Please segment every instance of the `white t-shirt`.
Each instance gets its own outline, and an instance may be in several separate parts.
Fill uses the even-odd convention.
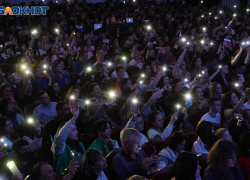
[[[215,118],[211,117],[207,112],[206,114],[202,116],[200,120],[205,120],[209,121],[213,123],[216,123],[221,124],[221,114],[219,113],[217,113]]]

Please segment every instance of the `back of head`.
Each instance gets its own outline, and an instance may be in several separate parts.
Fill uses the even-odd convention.
[[[225,128],[220,128],[216,130],[214,134],[215,139],[216,141],[220,139],[222,139],[223,134],[228,130]]]
[[[194,153],[188,152],[184,152],[180,154],[179,154],[176,159],[172,168],[172,173],[176,179],[181,180],[195,180],[196,171],[198,164],[198,158]]]
[[[38,163],[34,166],[33,167],[32,171],[29,177],[31,180],[40,179],[42,178],[41,170],[42,166],[47,164],[49,163],[44,162],[40,162]]]
[[[69,103],[65,101],[61,101],[57,103],[56,108],[57,114],[59,110],[62,110],[64,105]]]
[[[244,132],[241,136],[238,144],[241,157],[242,156],[247,157],[249,158],[250,154],[249,150],[250,146],[250,132],[248,131],[246,132]]]
[[[136,136],[140,137],[141,136],[139,131],[136,131],[138,130],[131,128],[127,128],[129,129],[125,129],[121,135],[121,143],[124,148],[124,144],[125,142],[129,142],[134,138],[132,137]]]
[[[169,146],[174,152],[176,150],[177,146],[181,144],[184,140],[186,141],[188,140],[186,134],[181,131],[177,131],[173,133],[166,139],[164,147],[165,145],[165,147]]]
[[[152,128],[153,127],[152,122],[156,121],[155,120],[156,115],[161,114],[157,111],[153,111],[148,115],[148,119],[147,122],[148,128]]]
[[[233,93],[232,91],[230,91],[226,92],[223,96],[222,101],[222,107],[225,108],[232,108],[232,106],[230,102],[231,102],[231,97]]]
[[[147,179],[141,176],[137,175],[135,175],[131,176],[128,180],[147,180]]]
[[[24,146],[25,146],[29,145],[28,141],[23,139],[18,139],[14,141],[12,146],[12,150],[15,152],[19,152],[20,149]]]
[[[94,125],[94,131],[97,138],[98,138],[99,134],[98,133],[99,131],[103,132],[106,128],[107,124],[109,124],[111,129],[111,124],[110,121],[103,119],[100,120],[96,121]]]
[[[43,90],[41,90],[37,92],[36,95],[37,100],[40,100],[40,97],[47,92]]]
[[[210,121],[202,120],[198,123],[198,124],[196,128],[196,131],[195,132],[203,142],[204,142],[208,149],[211,149],[214,143],[214,139],[212,131],[213,125]]]
[[[93,166],[93,165],[103,157],[102,152],[96,149],[91,148],[87,150],[84,154],[82,158],[81,172],[86,174],[89,175],[90,175],[90,173],[94,171]]]
[[[221,101],[217,98],[209,98],[207,103],[209,108],[210,108],[210,106],[214,105],[215,100],[216,101]]]

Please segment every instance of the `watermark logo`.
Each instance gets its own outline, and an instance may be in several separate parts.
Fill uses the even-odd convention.
[[[30,6],[32,7],[26,6],[22,7],[18,6],[8,7],[10,6],[4,7],[5,6],[0,6],[0,15],[8,15],[6,14],[13,15],[46,15],[46,11],[50,8],[47,6]]]

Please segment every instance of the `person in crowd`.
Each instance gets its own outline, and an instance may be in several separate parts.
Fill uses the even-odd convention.
[[[247,102],[243,104],[243,108],[246,109],[250,109],[250,89],[248,89],[245,91],[245,95],[248,101]]]
[[[229,132],[226,128],[220,128],[218,129],[214,132],[214,134],[215,140],[218,141],[220,139],[226,139],[232,141],[232,137]]]
[[[183,132],[179,131],[177,131],[173,133],[165,140],[164,148],[158,153],[159,161],[158,168],[160,169],[167,166],[172,167],[178,155],[184,151],[184,148],[187,141],[187,137],[186,136]]]
[[[163,125],[163,118],[161,114],[162,113],[156,112],[158,111],[154,111],[150,113],[147,121],[148,125],[147,136],[149,138],[156,138],[164,140],[168,138],[172,132],[173,130],[174,123],[176,122],[178,114],[176,113],[175,112],[172,116],[170,121],[168,125],[164,130]]]
[[[0,87],[0,99],[4,98],[5,97],[9,97],[10,95],[10,93],[12,93],[11,85],[10,84],[5,82],[6,83],[2,83]]]
[[[99,84],[93,83],[88,87],[88,93],[92,98],[96,99],[96,100],[101,107],[105,102],[106,97],[107,99],[107,95],[103,92],[102,91],[98,85]]]
[[[202,120],[198,123],[198,124],[196,128],[195,132],[198,137],[198,138],[194,143],[192,148],[192,152],[196,154],[197,155],[203,154],[208,155],[208,154],[214,143],[215,142],[213,134],[214,132],[213,125],[210,121]]]
[[[222,102],[222,111],[221,113],[224,120],[222,123],[224,126],[228,121],[229,123],[230,118],[236,113],[240,113],[241,109],[242,111],[243,104],[245,100],[245,93],[242,89],[241,92],[241,98],[239,99],[234,92],[230,91],[224,94]]]
[[[140,133],[137,130],[129,128],[122,133],[121,139],[122,147],[123,147],[122,152],[118,154],[113,158],[112,167],[114,175],[114,178],[117,179],[124,180],[135,174],[139,175],[144,176],[144,177],[153,173],[158,170],[157,169],[156,165],[158,161],[158,157],[157,156],[147,157],[147,155],[140,148],[141,137]]]
[[[61,98],[59,97],[63,97],[63,95],[61,91],[60,90],[59,83],[56,81],[52,81],[50,77],[48,86],[47,91],[47,92],[52,102],[57,101],[59,99]]]
[[[114,103],[115,98],[111,97],[109,97],[106,103],[101,106],[98,103],[95,99],[90,99],[90,104],[87,106],[89,113],[84,116],[82,120],[82,128],[84,133],[94,133],[94,126],[95,122],[101,119],[103,119],[108,120],[111,124],[112,127],[116,126],[116,123],[112,121],[108,115],[104,112],[108,109],[108,107]]]
[[[53,155],[53,168],[57,174],[61,174],[63,169],[67,168],[67,167],[70,162],[72,158],[72,154],[74,154],[74,158],[81,163],[81,159],[85,151],[84,147],[82,143],[78,141],[78,132],[76,129],[75,122],[78,117],[79,113],[79,108],[77,111],[72,105],[71,109],[71,114],[72,112],[73,116],[69,121],[61,123],[58,128],[57,133],[52,144],[51,150]]]
[[[76,61],[77,60],[75,64],[74,62],[73,68],[73,72],[78,73],[79,73],[86,68],[87,68],[88,64],[89,66],[88,59],[88,52],[84,51],[79,51],[77,55]]]
[[[248,109],[246,109],[241,112],[241,114],[242,116],[244,120],[242,120],[242,118],[238,117],[237,122],[238,120],[237,125],[234,130],[232,135],[233,139],[234,142],[238,143],[241,136],[244,132],[250,131],[250,110]]]
[[[36,97],[39,102],[40,102],[40,105],[36,107],[33,111],[33,116],[38,118],[39,119],[42,126],[42,127],[52,118],[57,116],[56,107],[57,103],[56,102],[52,102],[50,101],[50,97],[48,95],[44,90],[40,90],[40,91],[36,93]]]
[[[220,99],[221,103],[222,101],[223,96],[222,91],[222,85],[221,87],[220,83],[216,82],[214,82],[210,85],[209,92],[209,97],[212,98],[216,98]]]
[[[221,113],[220,115],[221,107],[221,103],[219,99],[217,98],[209,98],[208,102],[207,103],[209,107],[209,112],[202,116],[201,119],[202,120],[210,121],[210,122],[214,123],[221,124]]]
[[[16,103],[14,99],[9,97],[5,97],[7,98],[3,98],[0,103],[0,111],[1,115],[6,117],[9,118],[9,119],[12,123],[13,124],[13,128],[15,128],[19,126],[20,125],[24,125],[25,123],[23,115],[15,111],[16,107]]]
[[[228,140],[224,139],[219,139],[214,145],[209,152],[207,162],[208,162],[208,166],[205,171],[203,179],[206,180],[229,180],[227,179],[234,180],[244,180],[244,177],[239,167],[236,162],[238,150],[236,145],[232,142]]]
[[[39,67],[35,67],[31,70],[33,70],[33,75],[34,73],[35,77],[34,81],[32,85],[32,90],[34,91],[38,91],[42,88],[48,87],[48,82],[44,77],[45,74],[43,70],[41,70],[43,69]]]
[[[195,86],[190,90],[190,94],[192,98],[192,103],[194,107],[201,109],[207,109],[206,105],[207,105],[208,100],[203,98],[203,93],[201,87],[202,86]]]
[[[224,64],[218,66],[220,66],[220,73],[218,73],[212,81],[214,82],[218,82],[221,86],[226,86],[230,85],[230,77],[228,76],[229,70],[228,65]]]
[[[249,152],[250,146],[250,132],[244,132],[241,136],[238,144],[239,148],[240,157],[237,159],[237,163],[238,163],[242,173],[243,173],[245,179],[249,179],[250,177],[249,164],[250,166],[250,150]]]
[[[118,148],[119,148],[119,146],[116,140],[113,140],[110,138],[111,134],[111,127],[112,129],[111,123],[107,120],[100,120],[96,121],[94,126],[95,132],[95,134],[97,138],[89,147],[90,148],[96,149],[102,152],[103,157],[106,157],[113,149]]]
[[[53,68],[55,72],[55,76],[54,78],[58,83],[59,87],[61,88],[70,83],[71,81],[70,77],[68,76],[70,75],[64,74],[64,69],[61,63],[62,62],[57,61],[59,62],[55,62],[53,65]]]
[[[200,175],[201,166],[199,165],[199,161],[197,156],[194,154],[190,152],[181,152],[177,157],[173,165],[172,169],[172,173],[174,177],[172,180],[202,180],[201,176]]]

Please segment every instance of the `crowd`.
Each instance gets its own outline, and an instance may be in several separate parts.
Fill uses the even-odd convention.
[[[49,5],[49,9],[45,15],[0,16],[0,94],[0,179],[23,180],[85,179],[90,180],[143,180],[147,179],[198,180],[250,180],[250,34],[250,18],[248,5],[234,8],[220,7],[219,2],[205,2],[165,1],[158,3],[154,0],[133,0],[121,2],[108,0],[104,3],[88,4],[82,1],[65,1],[60,4],[51,2],[32,2],[31,6]]]

